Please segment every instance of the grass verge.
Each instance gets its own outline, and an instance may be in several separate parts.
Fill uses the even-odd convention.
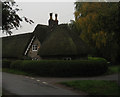
[[[3,67],[2,72],[12,73],[13,74],[23,75],[32,76],[36,76],[33,74],[27,73],[22,71],[13,69],[4,68]]]
[[[114,95],[115,97],[119,95],[119,90],[120,86],[119,88],[118,85],[116,82],[112,81],[97,80],[78,80],[76,81],[62,82],[60,82],[60,84],[73,88],[73,89],[82,91],[87,93],[91,95]]]
[[[114,66],[110,66],[109,65],[108,70],[105,74],[106,75],[115,74],[116,73],[120,73],[120,65],[116,65]]]

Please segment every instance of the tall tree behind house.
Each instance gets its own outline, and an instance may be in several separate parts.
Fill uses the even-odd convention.
[[[75,22],[74,24],[78,31],[81,31],[81,33],[79,34],[82,39],[87,42],[90,46],[94,47],[97,51],[97,56],[99,56],[107,58],[107,59],[115,62],[116,60],[117,62],[118,55],[118,51],[120,46],[118,45],[119,41],[119,34],[118,36],[119,30],[119,3],[116,2],[116,3],[109,2],[105,3],[106,2],[102,3],[96,2],[97,3],[85,2],[76,2],[75,5]]]

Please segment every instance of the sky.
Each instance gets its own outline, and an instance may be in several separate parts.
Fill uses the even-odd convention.
[[[19,0],[16,0],[17,5],[18,5],[20,9],[23,9],[17,13],[21,16],[26,16],[28,18],[33,20],[34,22],[35,23],[31,25],[31,24],[24,22],[21,23],[22,27],[17,30],[16,29],[12,30],[13,34],[13,35],[18,34],[20,34],[32,32],[34,31],[34,29],[37,25],[38,24],[48,25],[49,13],[51,13],[52,11],[53,15],[53,19],[56,17],[54,16],[56,12],[58,14],[58,18],[59,24],[64,23],[68,23],[71,21],[69,20],[74,20],[74,6],[75,6],[73,1],[67,2],[38,2],[35,0],[37,2],[33,2],[33,0],[30,2],[31,1],[27,2],[28,1],[24,2],[22,1],[17,2]],[[6,36],[6,34],[2,34],[2,36]]]
[[[53,12],[53,20],[54,18],[54,14],[57,13],[58,15],[59,24],[64,23],[68,23],[71,21],[69,20],[74,20],[74,13],[75,9],[74,9],[75,7],[74,2],[77,1],[89,2],[93,2],[97,1],[96,2],[100,1],[103,2],[103,1],[107,2],[108,0],[19,0],[15,0],[19,8],[22,9],[22,10],[17,13],[21,16],[26,16],[28,18],[33,20],[34,22],[35,23],[31,25],[25,22],[23,22],[21,23],[22,27],[17,30],[16,29],[12,30],[13,34],[12,35],[27,33],[35,31],[34,30],[34,29],[37,25],[38,24],[48,25],[49,13]],[[0,37],[5,36],[7,35],[5,34],[0,33]],[[111,1],[110,2],[114,0],[110,0],[109,1]],[[119,1],[117,0],[115,0],[115,1]],[[10,0],[12,1],[14,0]]]

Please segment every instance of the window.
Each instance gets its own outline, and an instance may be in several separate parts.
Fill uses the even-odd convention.
[[[67,60],[71,60],[71,57],[68,57]]]
[[[38,45],[32,45],[32,51],[37,51],[38,49]]]
[[[65,60],[71,60],[71,57],[67,57],[65,58],[63,59]]]
[[[38,60],[38,58],[32,58],[32,60]]]

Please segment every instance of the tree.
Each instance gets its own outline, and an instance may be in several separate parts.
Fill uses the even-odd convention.
[[[0,31],[2,28],[2,4],[0,0]]]
[[[114,61],[117,56],[119,45],[118,46],[119,40],[120,40],[118,35],[120,30],[119,29],[119,21],[118,23],[119,17],[119,3],[109,3],[111,2],[105,3],[89,3],[91,2],[86,3],[80,2],[76,2],[75,5],[75,22],[76,28],[80,31],[81,31],[80,37],[85,41],[91,46],[95,48],[99,52],[96,54],[107,58]]]
[[[22,26],[20,25],[22,21],[27,21],[25,22],[32,24],[30,23],[35,23],[33,21],[29,19],[24,16],[22,18],[20,15],[19,16],[17,12],[21,10],[19,9],[17,4],[15,3],[17,2],[10,1],[8,2],[2,2],[2,28],[3,32],[5,32],[10,35],[12,34],[11,28],[12,29],[14,29],[15,28],[17,29]]]

